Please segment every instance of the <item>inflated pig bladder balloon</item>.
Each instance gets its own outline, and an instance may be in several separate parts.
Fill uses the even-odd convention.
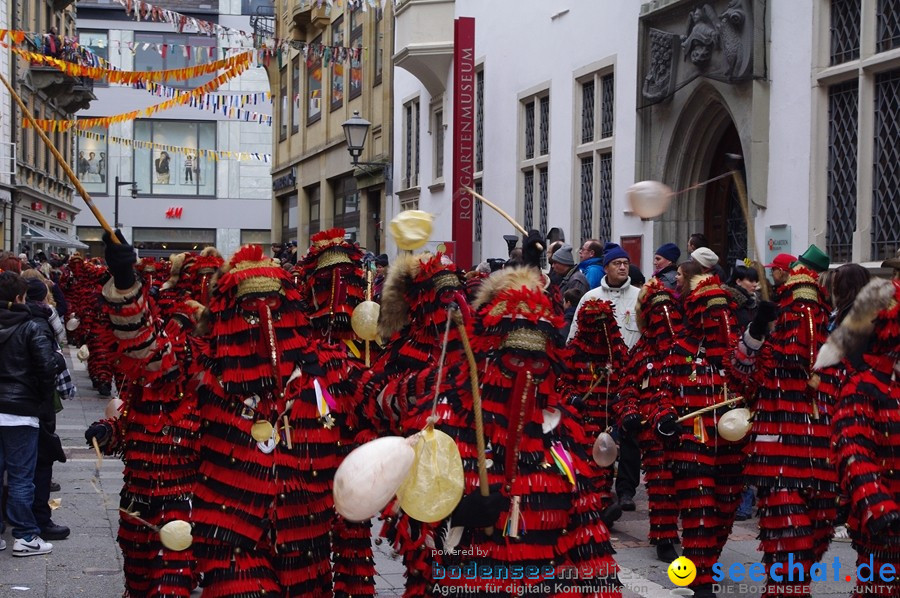
[[[373,440],[353,450],[343,461],[336,471],[333,486],[334,501],[337,512],[350,521],[365,521],[379,513],[393,497],[408,475],[415,458],[415,452],[407,438],[392,436]]]
[[[667,210],[674,196],[671,188],[659,181],[640,181],[630,186],[626,192],[626,197],[632,211],[643,219],[650,219],[661,215]]]

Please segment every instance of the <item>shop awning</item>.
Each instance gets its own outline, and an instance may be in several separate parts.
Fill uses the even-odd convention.
[[[27,223],[23,223],[24,232],[23,233],[23,240],[27,234],[31,234],[29,241],[32,243],[45,243],[57,247],[84,249],[90,248],[88,245],[71,236],[62,233],[41,228]]]

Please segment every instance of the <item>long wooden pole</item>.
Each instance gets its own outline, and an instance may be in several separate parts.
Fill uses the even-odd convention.
[[[56,160],[60,163],[69,179],[90,209],[104,230],[109,233],[112,242],[116,244],[120,243],[115,233],[94,203],[89,195],[66,160],[53,144],[46,134],[38,125],[34,117],[19,95],[4,76],[0,72],[0,79],[17,103],[32,128],[36,131],[43,142],[50,150]]]
[[[484,435],[483,414],[477,370],[477,365],[460,311],[456,309],[450,314],[458,330],[468,362],[469,368],[470,383],[472,387],[473,407],[475,422],[477,456],[479,479],[479,488],[481,496],[485,497],[489,496],[490,491],[487,474],[486,457],[486,448]],[[487,535],[493,535],[493,526],[485,529]]]
[[[498,213],[514,226],[522,235],[526,236],[529,234],[524,227],[517,222],[506,212],[489,200],[469,187],[463,187],[463,190],[470,194],[474,197],[494,210]],[[537,248],[541,251],[544,249],[542,245],[538,244]]]
[[[745,182],[742,173],[736,167],[732,172],[733,177],[739,196],[739,202],[746,225],[748,234],[748,241],[753,253],[753,262],[759,278],[762,299],[768,301],[770,297],[763,266],[760,261],[758,249],[756,244],[755,229],[754,224],[751,220],[749,212],[749,205]]]

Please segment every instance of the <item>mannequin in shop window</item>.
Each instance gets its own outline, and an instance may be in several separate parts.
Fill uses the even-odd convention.
[[[155,181],[159,184],[169,184],[170,180],[169,168],[170,158],[167,152],[162,151],[155,162],[155,167],[157,176]]]
[[[185,158],[184,167],[184,183],[194,182],[193,176],[194,168],[194,158],[191,154],[187,154]]]

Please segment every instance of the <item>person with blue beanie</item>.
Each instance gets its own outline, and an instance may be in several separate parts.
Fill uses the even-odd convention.
[[[670,290],[675,290],[676,283],[675,280],[677,273],[677,263],[682,253],[676,244],[670,242],[662,245],[657,249],[654,255],[654,277],[658,279]]]

